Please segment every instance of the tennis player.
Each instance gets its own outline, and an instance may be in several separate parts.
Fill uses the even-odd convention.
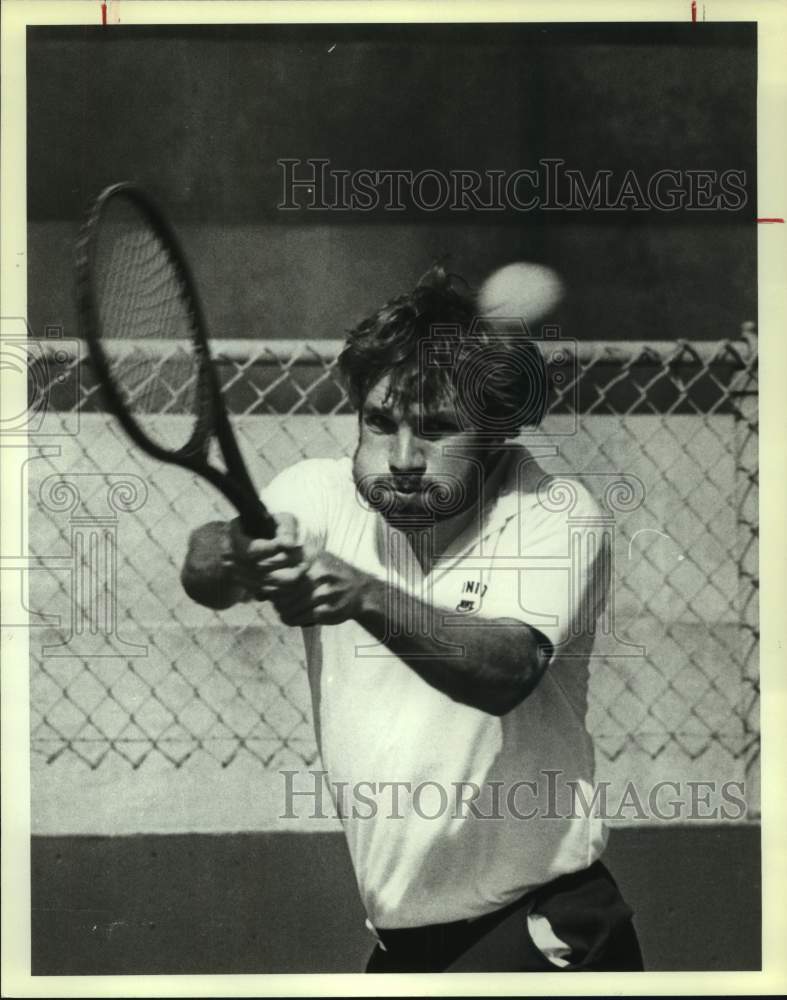
[[[608,583],[609,552],[595,552],[597,505],[578,481],[548,478],[517,438],[523,425],[539,422],[547,389],[543,363],[532,341],[474,324],[475,304],[457,280],[435,266],[410,294],[393,299],[350,332],[339,363],[360,422],[353,460],[306,459],[282,471],[262,494],[280,527],[271,541],[247,539],[236,522],[207,524],[193,533],[182,576],[187,593],[217,608],[242,600],[270,600],[284,625],[303,629],[318,745],[341,818],[374,946],[367,972],[640,970],[643,966],[631,912],[601,859],[606,839],[604,821],[585,805],[593,799],[593,748],[585,726],[589,658]]]

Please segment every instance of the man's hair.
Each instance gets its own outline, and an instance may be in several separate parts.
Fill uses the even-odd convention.
[[[338,361],[352,405],[360,411],[370,390],[386,375],[391,375],[387,402],[405,408],[419,402],[426,410],[447,402],[455,406],[460,424],[514,438],[523,427],[539,424],[546,408],[548,381],[542,355],[523,323],[504,326],[479,316],[474,293],[460,276],[446,272],[441,265],[434,265],[420,280],[412,292],[392,299],[350,331]]]

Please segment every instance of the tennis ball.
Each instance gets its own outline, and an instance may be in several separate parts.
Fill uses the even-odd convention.
[[[506,319],[522,319],[528,325],[537,323],[553,311],[562,301],[564,294],[564,285],[557,273],[550,268],[536,263],[517,262],[505,266],[492,273],[484,282],[478,293],[479,314],[483,317]]]

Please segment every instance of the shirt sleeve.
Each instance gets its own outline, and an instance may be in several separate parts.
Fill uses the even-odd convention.
[[[549,656],[565,651],[575,640],[594,634],[597,620],[604,610],[609,589],[611,560],[609,534],[601,520],[597,504],[587,495],[579,511],[562,512],[528,508],[506,525],[507,537],[499,548],[487,576],[487,589],[480,610],[484,616],[512,618],[527,624],[549,641]]]
[[[298,522],[298,541],[310,551],[322,551],[325,547],[332,514],[332,504],[337,473],[337,462],[325,459],[307,459],[288,467],[279,473],[262,491],[261,499],[271,514],[286,513],[293,515]]]

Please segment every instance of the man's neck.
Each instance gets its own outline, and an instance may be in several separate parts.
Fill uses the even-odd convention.
[[[431,541],[424,551],[421,545],[413,545],[414,554],[419,563],[424,574],[431,572],[433,562],[443,556],[452,544],[474,524],[480,531],[499,493],[510,463],[510,453],[503,448],[494,461],[485,466],[482,490],[471,504],[455,515],[438,520],[427,529]],[[396,524],[397,529],[409,535],[407,524]],[[468,544],[475,540],[468,537]]]
[[[509,467],[509,452],[502,450],[484,467],[482,488],[474,503],[453,517],[437,523],[435,527],[435,539],[434,556],[441,556],[451,544],[473,524],[481,531],[489,513],[494,505]]]

